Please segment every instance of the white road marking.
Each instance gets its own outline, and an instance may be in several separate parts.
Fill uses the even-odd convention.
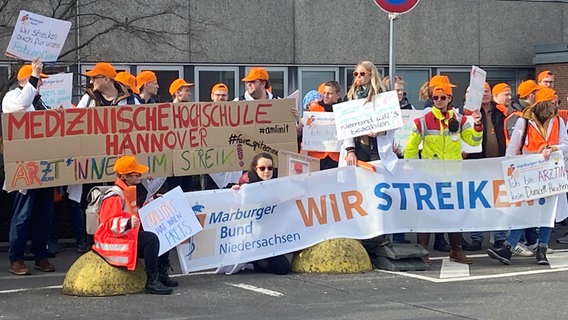
[[[225,283],[228,285],[247,290],[267,295],[276,297],[280,297],[284,295],[284,294],[279,292],[263,288],[256,287],[254,286],[241,283],[236,284],[234,283]]]
[[[439,278],[442,279],[451,278],[470,277],[469,265],[450,261],[448,258],[442,259],[442,266],[440,270],[440,274]]]
[[[550,267],[553,269],[559,268],[568,267],[568,253],[564,252],[559,252],[559,250],[555,250],[554,254],[550,255],[547,255],[548,261],[549,259]]]

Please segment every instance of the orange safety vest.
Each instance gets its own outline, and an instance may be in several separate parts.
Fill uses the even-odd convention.
[[[110,264],[114,266],[125,267],[129,270],[134,270],[136,265],[137,253],[137,245],[139,228],[134,228],[126,229],[127,223],[133,215],[138,216],[136,204],[136,188],[133,186],[128,186],[118,178],[114,184],[123,189],[124,199],[118,194],[112,192],[105,197],[102,202],[99,216],[100,224],[94,235],[94,244],[92,249],[100,255]]]
[[[337,162],[339,162],[339,152],[325,152],[313,151],[309,151],[307,152],[308,156],[316,158],[321,160],[328,156],[333,160]],[[310,104],[308,108],[310,112],[325,112],[324,108],[316,102]]]
[[[526,138],[523,145],[523,153],[540,153],[546,146],[550,145],[554,145],[558,144],[559,140],[559,117],[555,117],[555,121],[551,121],[552,128],[548,130],[550,133],[548,137],[544,137],[540,134],[539,130],[532,125],[528,121],[527,124],[528,126],[527,131]]]
[[[511,117],[516,116],[517,116],[516,120],[517,119],[522,116],[522,111],[516,110],[506,117],[504,121],[504,127],[503,125],[505,141],[506,145],[508,145],[510,141],[510,136],[507,129],[508,127],[508,125],[507,124]]]

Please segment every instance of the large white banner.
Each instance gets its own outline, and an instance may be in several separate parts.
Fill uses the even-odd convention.
[[[44,61],[51,62],[57,61],[59,55],[63,47],[71,26],[71,22],[62,20],[55,19],[22,10],[19,14],[13,33],[5,53],[8,56],[30,61],[39,58]]]
[[[192,242],[179,245],[177,250],[184,273],[246,262],[303,249],[327,239],[343,237],[361,239],[370,238],[378,235],[402,232],[443,232],[517,229],[534,226],[552,226],[556,208],[557,196],[512,205],[508,203],[501,168],[502,157],[477,160],[459,161],[427,160],[401,160],[391,175],[380,161],[371,162],[377,167],[377,173],[352,166],[275,179],[243,186],[239,192],[230,189],[185,193],[204,229],[192,238]]]

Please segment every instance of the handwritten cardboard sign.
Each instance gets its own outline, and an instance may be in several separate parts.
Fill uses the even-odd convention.
[[[518,202],[537,199],[558,194],[565,194],[568,190],[568,180],[566,176],[566,170],[563,155],[561,151],[554,151],[547,161],[539,154],[515,157],[502,161],[502,166],[509,202],[513,203]]]
[[[337,134],[334,114],[330,112],[304,112],[302,120],[303,124],[302,141],[302,150],[311,151],[318,151],[339,152],[341,148],[341,141],[337,139]]]
[[[88,108],[73,108],[58,112],[53,110],[11,113],[3,113],[4,154],[7,190],[30,189],[41,187],[110,181],[115,179],[113,168],[115,160],[122,155],[135,155],[138,160],[149,167],[149,174],[155,177],[192,175],[205,173],[233,171],[247,169],[255,154],[266,151],[277,157],[279,149],[297,151],[295,119],[290,110],[296,103],[292,98],[259,101],[165,103],[161,104]]]
[[[5,53],[5,55],[12,57],[30,61],[39,58],[44,61],[55,62],[58,58],[66,39],[71,26],[71,22],[51,18],[22,10],[20,11],[16,25]]]
[[[139,215],[145,231],[151,232],[157,235],[160,241],[159,255],[161,255],[200,231],[202,227],[197,218],[181,188],[179,186],[139,209]]]
[[[50,75],[49,78],[42,79],[43,83],[41,87],[41,97],[45,104],[52,108],[62,106],[65,108],[70,108],[72,99],[73,77],[73,73],[61,73],[59,74]]]
[[[337,136],[339,140],[354,137],[400,128],[403,124],[397,93],[393,90],[375,95],[369,103],[364,99],[353,100],[333,105],[333,111],[335,115],[335,120],[337,132]]]

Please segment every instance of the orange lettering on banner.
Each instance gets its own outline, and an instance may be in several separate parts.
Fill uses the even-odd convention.
[[[307,211],[304,206],[302,200],[296,200],[296,204],[305,225],[307,227],[313,226],[314,220],[314,215],[320,225],[327,224],[327,197],[323,194],[320,198],[320,207],[318,207],[316,201],[312,196],[307,199]],[[353,210],[359,213],[360,216],[367,216],[368,214],[362,207],[363,198],[360,192],[353,190],[351,191],[346,191],[341,193],[341,199],[342,201],[346,219],[353,219]],[[329,200],[335,222],[341,221],[340,213],[335,194],[329,194]],[[353,202],[349,201],[351,197],[355,198]]]
[[[353,219],[352,209],[358,212],[360,216],[366,216],[369,214],[362,208],[363,199],[362,195],[359,191],[353,190],[351,191],[342,192],[341,195],[342,200],[347,219]],[[349,197],[354,197],[355,201],[350,203]]]
[[[507,194],[507,190],[504,188],[501,189],[502,186],[506,186],[504,180],[493,180],[492,187],[493,185],[494,207],[497,208],[504,207],[519,206],[523,203],[522,202],[510,203],[506,200],[508,199]],[[530,201],[526,201],[528,205],[532,205],[534,204],[534,200],[528,200]],[[501,199],[506,199],[502,201]]]

